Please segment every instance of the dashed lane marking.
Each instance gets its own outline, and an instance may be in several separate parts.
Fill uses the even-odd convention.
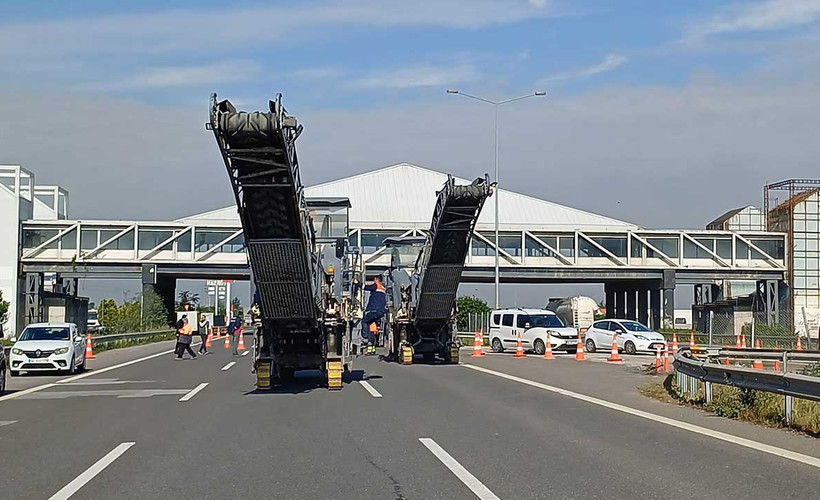
[[[382,398],[382,396],[369,382],[365,381],[359,381],[360,385],[365,388],[370,395],[375,398]]]
[[[66,500],[79,490],[123,454],[136,443],[132,442],[125,442],[120,444],[59,491],[49,498],[52,500]]]
[[[0,427],[1,427],[13,424],[17,422],[16,420],[11,420],[9,421],[0,421]]]
[[[466,486],[481,500],[500,500],[499,498],[447,452],[442,448],[431,438],[419,438],[419,441],[432,453]]]
[[[784,458],[815,467],[820,469],[820,458],[807,455],[736,436],[696,425],[614,403],[571,391],[477,366],[463,363],[461,366],[474,370],[565,396],[642,418],[691,432]]]
[[[189,401],[191,399],[198,393],[210,384],[206,383],[201,383],[196,387],[186,394],[181,398],[178,400],[181,402]]]
[[[227,364],[220,370],[225,371],[227,371],[228,370],[236,364],[235,360]]]
[[[251,352],[249,351],[245,351],[240,355],[243,357],[249,354]]]

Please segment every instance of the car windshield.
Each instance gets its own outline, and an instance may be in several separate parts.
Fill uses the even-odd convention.
[[[629,331],[638,332],[651,332],[651,330],[642,324],[637,322],[631,321],[624,321],[620,323]]]
[[[565,326],[561,319],[556,315],[548,315],[529,315],[529,319],[530,327],[563,327]]]
[[[70,331],[68,327],[28,327],[22,332],[20,339],[21,341],[44,340],[70,340]]]
[[[98,313],[95,311],[89,311],[88,316],[88,320],[95,321],[98,319]]]

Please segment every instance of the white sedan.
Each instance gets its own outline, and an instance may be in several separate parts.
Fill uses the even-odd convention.
[[[618,319],[609,319],[595,322],[586,332],[584,345],[587,352],[594,352],[598,350],[610,351],[614,334],[619,351],[623,351],[628,354],[634,354],[638,352],[647,352],[654,353],[659,346],[662,350],[665,345],[665,338],[660,334],[653,331],[641,323],[632,320]]]
[[[76,325],[72,323],[38,323],[27,326],[18,338],[12,338],[13,345],[9,357],[10,376],[18,376],[21,371],[47,371],[54,370],[65,371],[72,374],[78,370],[85,370],[86,366],[85,351],[82,337],[78,333]]]

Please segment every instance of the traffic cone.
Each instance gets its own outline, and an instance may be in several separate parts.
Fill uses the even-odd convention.
[[[95,356],[93,352],[91,336],[90,334],[87,334],[85,352],[85,359],[87,360],[91,360],[95,359]]]
[[[774,363],[774,371],[780,372],[780,362],[779,360],[775,360]]]
[[[482,345],[483,344],[480,331],[476,331],[474,339],[474,348],[471,357],[482,357],[486,354],[483,352]]]
[[[545,351],[544,355],[544,359],[549,360],[553,360],[555,359],[553,355],[551,343],[551,336],[549,331],[547,331]]]
[[[741,347],[742,349],[746,349],[747,347],[746,338],[745,334],[742,334],[741,339]]]
[[[724,365],[729,366],[730,364],[730,360],[728,356],[727,356],[724,361]]]
[[[517,334],[517,341],[516,352],[514,356],[516,358],[525,358],[526,354],[524,353],[523,346],[521,338],[521,335],[520,330]]]
[[[586,359],[584,351],[584,347],[582,341],[580,332],[579,331],[577,339],[576,356],[575,360],[578,361],[586,361]]]
[[[759,339],[756,339],[755,342],[755,349],[761,349],[761,343]]]
[[[230,335],[228,334],[226,334],[224,339],[224,343],[223,344],[225,350],[230,349]]]
[[[735,347],[739,349],[740,347],[741,349],[741,333],[740,335],[739,333],[735,335],[736,339],[736,343]]]
[[[241,328],[237,330],[237,334],[239,338],[237,350],[240,351],[245,351],[246,349],[244,341],[244,335]]]
[[[656,349],[655,366],[657,374],[658,373],[660,373],[661,367],[661,348],[659,345]]]
[[[617,342],[617,334],[613,334],[611,349],[611,353],[609,358],[607,358],[607,362],[614,363],[623,363],[623,360],[619,356]]]
[[[801,351],[803,350],[801,338],[799,335],[797,338],[797,344],[796,349],[797,351]]]
[[[752,363],[752,368],[755,369],[761,370],[763,369],[763,365],[762,360],[758,359],[754,359]]]
[[[690,332],[690,350],[696,349],[694,348],[696,347],[695,340],[694,331]]]
[[[213,335],[212,330],[209,329],[208,334],[206,338],[205,347],[207,348],[211,348],[212,346]]]
[[[675,332],[673,332],[672,342],[671,353],[673,356],[677,353],[678,349],[678,342],[677,337]]]
[[[669,350],[668,348],[664,348],[663,363],[664,373],[670,373],[670,365]]]

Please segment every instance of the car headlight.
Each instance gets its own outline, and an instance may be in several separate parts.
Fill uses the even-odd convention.
[[[640,335],[635,334],[634,337],[641,340],[648,341],[649,339],[647,337]]]
[[[14,348],[10,351],[14,354],[17,355],[21,355],[25,352],[22,349],[18,348]]]
[[[63,348],[59,348],[54,351],[54,354],[59,355],[61,355],[66,353],[70,350],[69,349],[68,347],[61,347]]]

